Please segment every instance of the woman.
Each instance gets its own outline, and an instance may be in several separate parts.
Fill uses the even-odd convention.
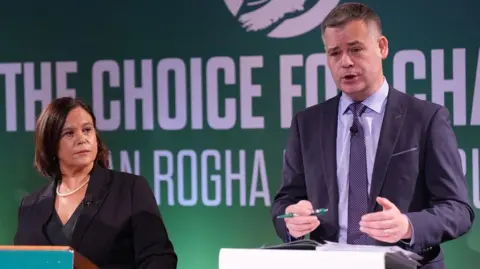
[[[146,180],[140,176],[108,170],[108,153],[95,128],[96,121],[91,109],[81,101],[70,98],[60,98],[53,101],[41,114],[38,119],[35,132],[35,168],[43,175],[51,179],[47,186],[23,198],[19,210],[18,226],[14,241],[16,245],[56,245],[69,246],[101,268],[176,268],[177,258],[161,217],[153,194]]]

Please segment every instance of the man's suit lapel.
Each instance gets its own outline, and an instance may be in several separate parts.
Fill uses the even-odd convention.
[[[369,204],[369,210],[373,211],[376,204],[376,199],[382,189],[388,167],[402,127],[406,113],[406,109],[403,103],[403,99],[399,92],[390,87],[383,121],[376,154],[372,176]]]
[[[80,245],[84,235],[87,229],[92,222],[99,210],[104,201],[108,191],[108,184],[110,183],[111,177],[109,170],[102,168],[98,166],[95,166],[91,173],[90,180],[85,196],[84,207],[76,223],[72,236],[71,245],[74,249],[78,249]]]
[[[340,95],[337,95],[336,97],[326,102],[324,108],[321,112],[321,125],[319,142],[321,142],[322,162],[322,166],[324,175],[324,179],[328,189],[329,200],[331,204],[331,208],[329,208],[329,212],[334,223],[338,223],[338,204],[339,200],[338,191],[337,175],[336,146],[337,129],[338,107]]]

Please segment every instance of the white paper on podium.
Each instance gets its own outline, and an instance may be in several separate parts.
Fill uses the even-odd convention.
[[[417,254],[403,249],[397,246],[383,246],[361,245],[355,245],[345,244],[333,242],[327,242],[324,244],[316,247],[316,251],[325,252],[356,252],[369,253],[367,252],[385,253],[385,257],[390,264],[395,265],[396,268],[402,268],[403,266],[407,266],[404,268],[413,268],[421,264],[418,262],[423,258]]]
[[[351,251],[374,252],[383,252],[395,254],[396,253],[417,261],[423,258],[417,254],[403,249],[397,246],[383,246],[361,245],[355,245],[332,242],[327,241],[326,244],[321,245],[316,247],[316,250],[321,251]]]

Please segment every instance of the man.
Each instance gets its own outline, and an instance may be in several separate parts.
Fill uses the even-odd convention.
[[[284,160],[282,185],[274,200],[271,211],[277,234],[285,241],[295,240],[309,234],[311,239],[333,241],[351,244],[397,245],[424,256],[421,268],[444,268],[443,255],[439,245],[465,234],[472,226],[474,214],[469,202],[455,135],[450,125],[448,110],[442,106],[417,99],[393,89],[383,75],[382,62],[388,55],[388,40],[382,33],[380,20],[373,10],[362,4],[349,3],[336,6],[322,23],[322,33],[329,69],[341,94],[321,104],[310,107],[295,115],[292,122]],[[329,212],[320,216],[310,216],[313,209],[327,208]],[[276,218],[283,213],[296,213],[296,217],[284,219]]]

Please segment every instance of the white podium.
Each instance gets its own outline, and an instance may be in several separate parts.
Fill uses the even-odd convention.
[[[370,249],[354,251],[350,250],[306,250],[272,249],[242,249],[222,248],[219,254],[219,269],[321,269],[417,269],[418,262],[405,256],[400,253],[396,253],[384,251],[378,249],[374,250]]]

